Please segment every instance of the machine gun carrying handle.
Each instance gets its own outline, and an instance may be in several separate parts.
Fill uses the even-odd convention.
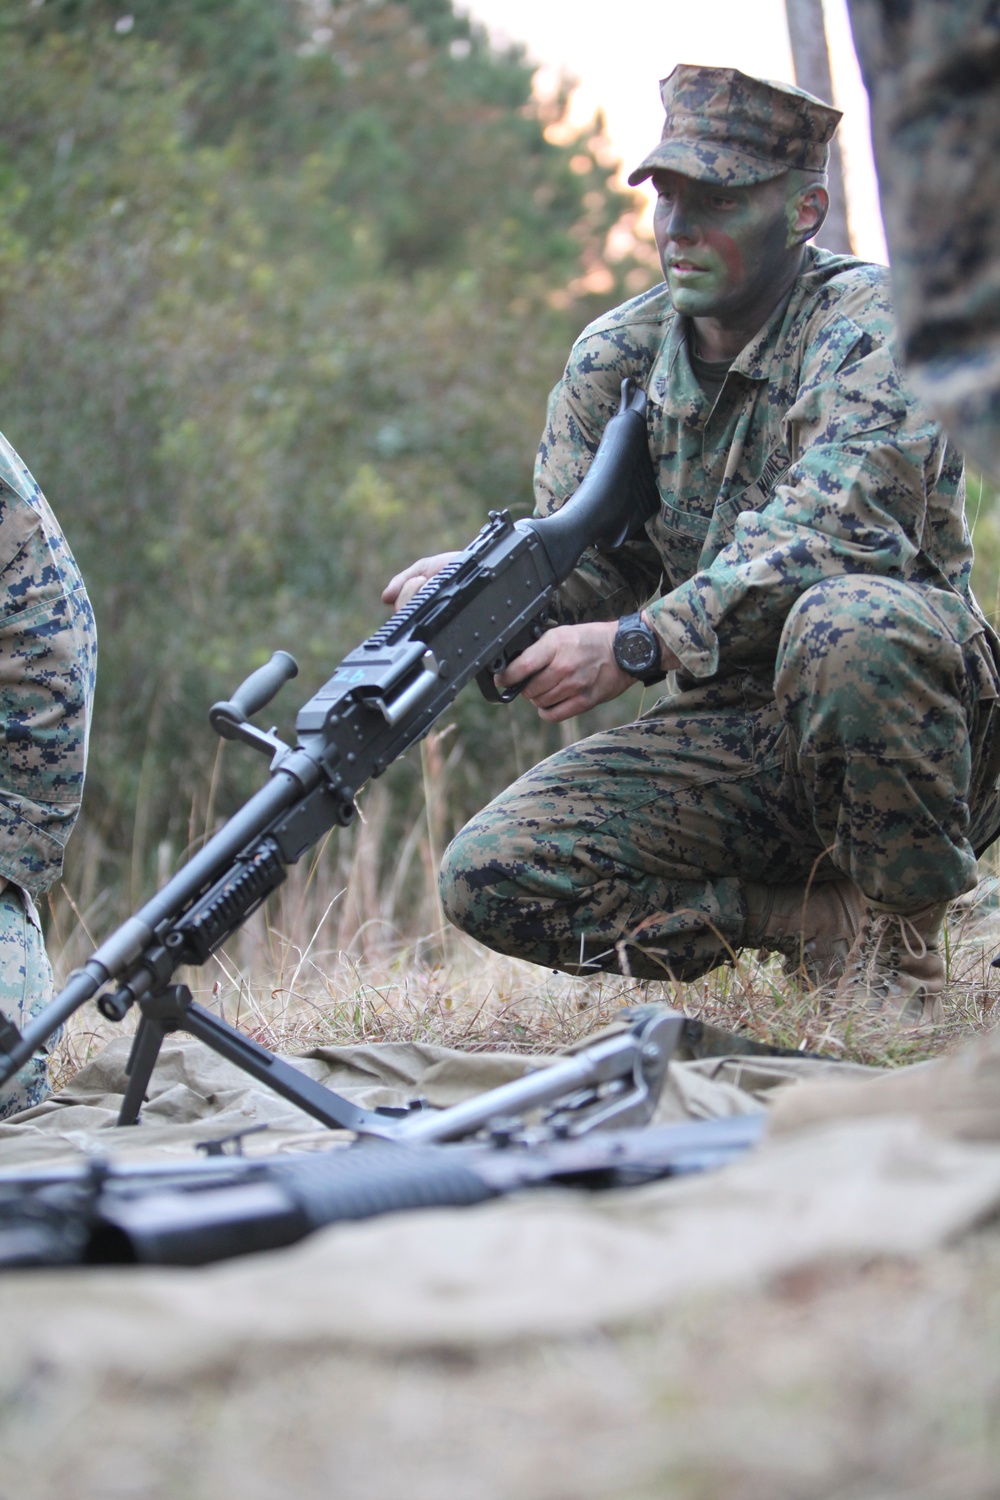
[[[284,684],[298,675],[298,666],[294,658],[287,652],[279,650],[274,652],[267,663],[253,672],[239,687],[230,700],[214,703],[209,712],[210,724],[221,737],[229,739],[244,738],[236,731],[255,713],[270,702]]]

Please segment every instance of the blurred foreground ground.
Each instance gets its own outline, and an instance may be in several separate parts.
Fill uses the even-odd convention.
[[[6,1500],[38,1500],[61,1494],[79,1500],[207,1500],[239,1495],[244,1500],[390,1500],[675,1500],[994,1500],[1000,1489],[1000,1238],[995,1226],[920,1261],[822,1268],[753,1296],[727,1295],[684,1303],[639,1333],[542,1343],[472,1356],[447,1352],[402,1359],[346,1350],[276,1362],[250,1354],[184,1383],[101,1380],[81,1386],[41,1365],[26,1388],[0,1390],[4,1419],[0,1492]]]
[[[475,1351],[447,1346],[411,1355],[359,1347],[277,1346],[227,1347],[182,1375],[144,1369],[140,1348],[130,1369],[96,1358],[80,1375],[49,1352],[30,1368],[0,1353],[0,1500],[217,1500],[327,1500],[731,1500],[995,1500],[1000,1493],[1000,1224],[993,1220],[950,1246],[912,1258],[832,1259],[753,1288],[687,1296],[630,1330],[521,1341]],[[201,995],[266,1043],[291,1052],[313,1044],[414,1038],[473,1049],[551,1050],[597,1027],[629,998],[671,999],[709,1021],[768,1040],[889,1066],[931,1057],[996,1024],[1000,974],[988,964],[1000,942],[992,887],[976,909],[955,911],[950,927],[952,981],[944,1026],[909,1033],[867,1016],[839,1016],[786,981],[775,963],[748,958],[696,986],[634,986],[619,980],[571,981],[453,944],[363,961],[283,942],[276,927],[261,930],[214,978],[200,974]],[[75,1018],[56,1063],[66,1079],[113,1028],[96,1029],[93,1009]],[[95,1310],[91,1338],[100,1350],[102,1322]]]

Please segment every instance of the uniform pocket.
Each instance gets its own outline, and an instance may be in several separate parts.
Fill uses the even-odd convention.
[[[646,525],[647,534],[664,560],[671,588],[697,572],[705,540],[711,524],[711,517],[695,512],[685,510],[662,499],[660,510]]]
[[[770,453],[757,479],[732,494],[724,494],[717,502],[707,535],[700,565],[705,567],[717,553],[733,539],[737,519],[741,514],[760,511],[768,504],[777,485],[787,472],[791,464],[791,457],[784,445],[779,443]]]
[[[820,331],[810,349],[810,367],[793,403],[783,418],[783,437],[793,458],[806,446],[816,443],[839,441],[901,423],[905,418],[908,404],[890,345],[875,345],[870,334],[851,319],[840,315]]]

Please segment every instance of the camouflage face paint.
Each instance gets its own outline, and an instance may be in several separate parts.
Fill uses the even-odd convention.
[[[802,251],[793,234],[786,184],[783,179],[747,186],[721,186],[669,172],[656,172],[653,179],[658,195],[653,232],[675,310],[691,318],[712,318],[743,325],[759,316],[761,324],[796,272]]]

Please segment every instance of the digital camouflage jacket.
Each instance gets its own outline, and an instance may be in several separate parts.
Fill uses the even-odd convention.
[[[46,499],[14,449],[0,436],[0,716],[4,732],[0,747],[0,874],[36,894],[48,888],[61,872],[64,845],[78,814],[82,794],[96,666],[96,632],[93,614],[78,567]]]
[[[649,443],[662,504],[643,538],[606,557],[589,553],[561,590],[552,615],[559,622],[618,617],[646,603],[657,630],[685,666],[678,685],[739,672],[768,682],[783,625],[793,603],[807,588],[830,576],[863,572],[903,579],[922,590],[956,639],[973,644],[981,696],[997,696],[991,637],[969,587],[972,549],[964,512],[963,461],[903,383],[893,352],[893,320],[887,269],[811,248],[790,296],[735,360],[713,408],[690,369],[685,320],[674,313],[665,284],[639,296],[592,323],[575,343],[563,378],[552,394],[535,473],[536,506],[542,514],[556,508],[578,487],[620,398],[621,380],[630,375],[648,392]]]

